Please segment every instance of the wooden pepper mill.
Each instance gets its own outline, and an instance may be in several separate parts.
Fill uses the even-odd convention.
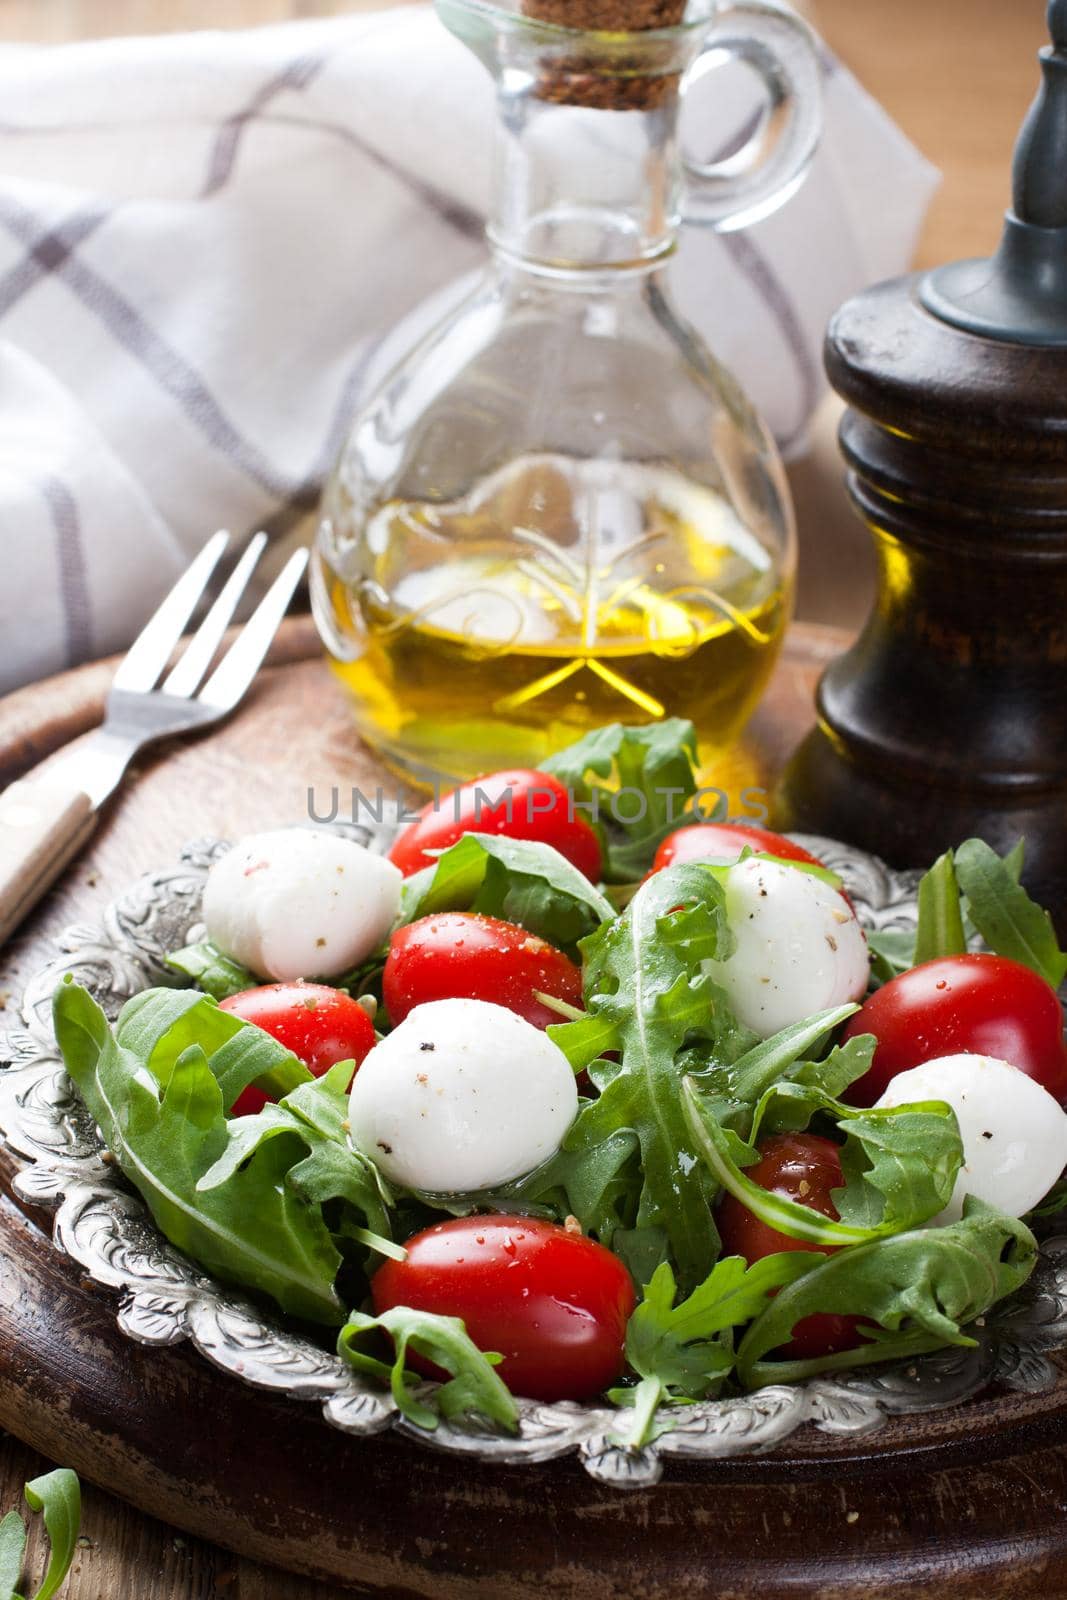
[[[855,645],[825,671],[817,695],[818,725],[800,746],[784,775],[777,798],[778,825],[840,837],[902,866],[922,865],[967,836],[980,835],[1001,852],[1026,835],[1026,883],[1067,933],[1067,0],[1052,0],[1047,10],[1052,46],[1041,51],[1042,86],[1024,124],[1015,153],[1012,204],[997,255],[878,285],[844,304],[829,325],[825,356],[831,384],[850,403],[839,432],[850,494],[878,547],[879,587],[874,609]]]

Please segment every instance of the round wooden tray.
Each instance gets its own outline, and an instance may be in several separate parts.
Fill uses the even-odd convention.
[[[270,1399],[215,1371],[187,1349],[147,1350],[117,1332],[114,1298],[86,1283],[49,1242],[49,1217],[12,1201],[7,1157],[0,1165],[0,1426],[146,1511],[243,1554],[365,1593],[444,1600],[598,1600],[737,1597],[983,1597],[1067,1594],[1067,1379],[1044,1396],[993,1396],[957,1410],[897,1420],[867,1440],[831,1441],[806,1429],[770,1455],[690,1468],[671,1463],[660,1486],[628,1494],[597,1485],[574,1460],[508,1469],[458,1461],[391,1436],[357,1440],[327,1428],[313,1407]],[[65,926],[96,921],[102,905],[142,871],[172,859],[190,836],[241,832],[306,815],[307,791],[378,783],[381,772],[353,735],[342,691],[321,662],[310,623],[287,623],[274,658],[242,713],[225,727],[143,764],[82,859],[4,956],[2,985],[15,993]],[[93,723],[109,673],[95,666],[0,701],[0,782]],[[813,679],[843,638],[831,630],[797,627],[738,762],[746,783],[768,781],[810,719]]]

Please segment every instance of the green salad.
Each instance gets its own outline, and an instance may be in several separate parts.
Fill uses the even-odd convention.
[[[337,1350],[421,1427],[475,1415],[506,1431],[518,1427],[517,1397],[551,1402],[604,1396],[626,1409],[625,1440],[640,1446],[691,1402],[974,1342],[972,1325],[1027,1281],[1038,1252],[1027,1218],[1057,1205],[1067,1154],[1067,1058],[1058,990],[1067,966],[1050,922],[1021,885],[1022,845],[1003,858],[977,839],[940,858],[920,882],[918,926],[865,931],[839,877],[795,841],[747,821],[696,813],[696,745],[690,725],[673,720],[648,728],[600,728],[535,772],[498,772],[432,801],[380,856],[329,829],[287,828],[242,839],[212,867],[204,895],[205,939],[170,955],[170,981],[133,997],[112,1026],[86,990],[66,981],[55,992],[55,1029],[65,1064],[115,1160],[167,1238],[212,1274],[260,1296]]]

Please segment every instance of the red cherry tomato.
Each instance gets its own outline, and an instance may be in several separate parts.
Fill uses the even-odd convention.
[[[817,866],[823,865],[816,857],[784,836],[766,829],[739,823],[696,823],[681,827],[667,836],[657,849],[649,875],[669,866],[684,862],[717,859],[731,861],[737,859],[745,848],[782,858]]]
[[[600,878],[601,852],[597,834],[581,816],[572,813],[569,792],[555,777],[530,769],[509,769],[478,778],[425,807],[417,819],[400,833],[388,855],[406,877],[433,862],[432,852],[447,848],[468,831],[542,842],[552,846],[593,882]]]
[[[383,998],[391,1022],[396,1025],[417,1005],[448,998],[469,998],[492,1002],[510,1009],[540,1029],[563,1019],[535,998],[535,991],[552,995],[580,1008],[582,1001],[582,971],[557,948],[512,923],[470,912],[451,912],[425,917],[393,933],[383,975]]]
[[[633,1284],[622,1262],[598,1243],[555,1224],[520,1217],[492,1215],[455,1219],[431,1227],[408,1240],[404,1262],[386,1261],[370,1284],[377,1314],[399,1305],[462,1318],[470,1337],[481,1350],[498,1352],[504,1357],[497,1371],[515,1394],[548,1401],[577,1400],[599,1393],[623,1371],[626,1325],[635,1303]],[[412,1365],[433,1376],[440,1376],[429,1364],[413,1358]]]
[[[857,1105],[874,1105],[896,1074],[943,1055],[962,1053],[982,1054],[1004,1059],[1041,1084],[1059,1102],[1067,1101],[1067,1051],[1062,1007],[1053,989],[1029,968],[1001,956],[978,953],[934,959],[895,977],[872,995],[849,1021],[843,1038],[872,1033],[879,1041],[870,1070],[847,1090],[845,1098]]]
[[[839,1215],[829,1195],[844,1182],[838,1146],[825,1137],[805,1133],[774,1135],[759,1143],[760,1161],[746,1169],[746,1176],[766,1190],[805,1205],[824,1216],[837,1221]],[[822,1247],[782,1234],[760,1220],[733,1196],[727,1193],[718,1205],[717,1222],[724,1254],[742,1255],[749,1264],[766,1256],[783,1251],[810,1251],[830,1255],[837,1247]],[[793,1359],[809,1359],[851,1348],[861,1341],[856,1318],[834,1314],[814,1314],[799,1321],[794,1328],[791,1341],[780,1353]]]
[[[220,1001],[220,1007],[263,1029],[300,1059],[316,1077],[322,1077],[336,1062],[353,1059],[358,1067],[375,1043],[374,1028],[366,1012],[348,993],[323,985],[299,982],[273,984],[244,991]],[[260,1112],[269,1098],[253,1084],[242,1090],[229,1114],[236,1117]]]

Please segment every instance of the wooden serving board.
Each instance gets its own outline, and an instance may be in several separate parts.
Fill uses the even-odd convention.
[[[9,1157],[0,1166],[0,1426],[151,1516],[250,1558],[365,1594],[438,1600],[726,1600],[817,1600],[1067,1597],[1067,1382],[1046,1396],[990,1397],[958,1411],[898,1420],[868,1439],[834,1442],[805,1430],[771,1455],[692,1467],[672,1463],[657,1488],[627,1494],[595,1484],[574,1459],[510,1469],[467,1463],[386,1434],[360,1441],[328,1428],[311,1405],[269,1398],[218,1372],[187,1348],[144,1350],[117,1332],[114,1297],[91,1285],[50,1245],[48,1216],[11,1199]],[[239,833],[305,816],[308,790],[375,786],[382,772],[354,736],[341,689],[321,661],[310,622],[296,618],[284,628],[274,660],[241,713],[222,729],[149,760],[123,792],[85,855],[0,960],[0,983],[14,996],[66,925],[96,921],[103,905],[143,870],[169,862],[190,837]],[[0,701],[0,782],[93,723],[109,670],[93,666]],[[844,640],[838,632],[796,627],[738,764],[746,782],[768,781],[810,719],[814,678]],[[241,1590],[174,1570],[170,1578],[128,1562],[109,1583],[72,1578],[71,1600],[193,1600],[225,1593],[281,1598],[322,1592],[246,1565]],[[144,1520],[116,1510],[109,1531],[145,1549]]]

